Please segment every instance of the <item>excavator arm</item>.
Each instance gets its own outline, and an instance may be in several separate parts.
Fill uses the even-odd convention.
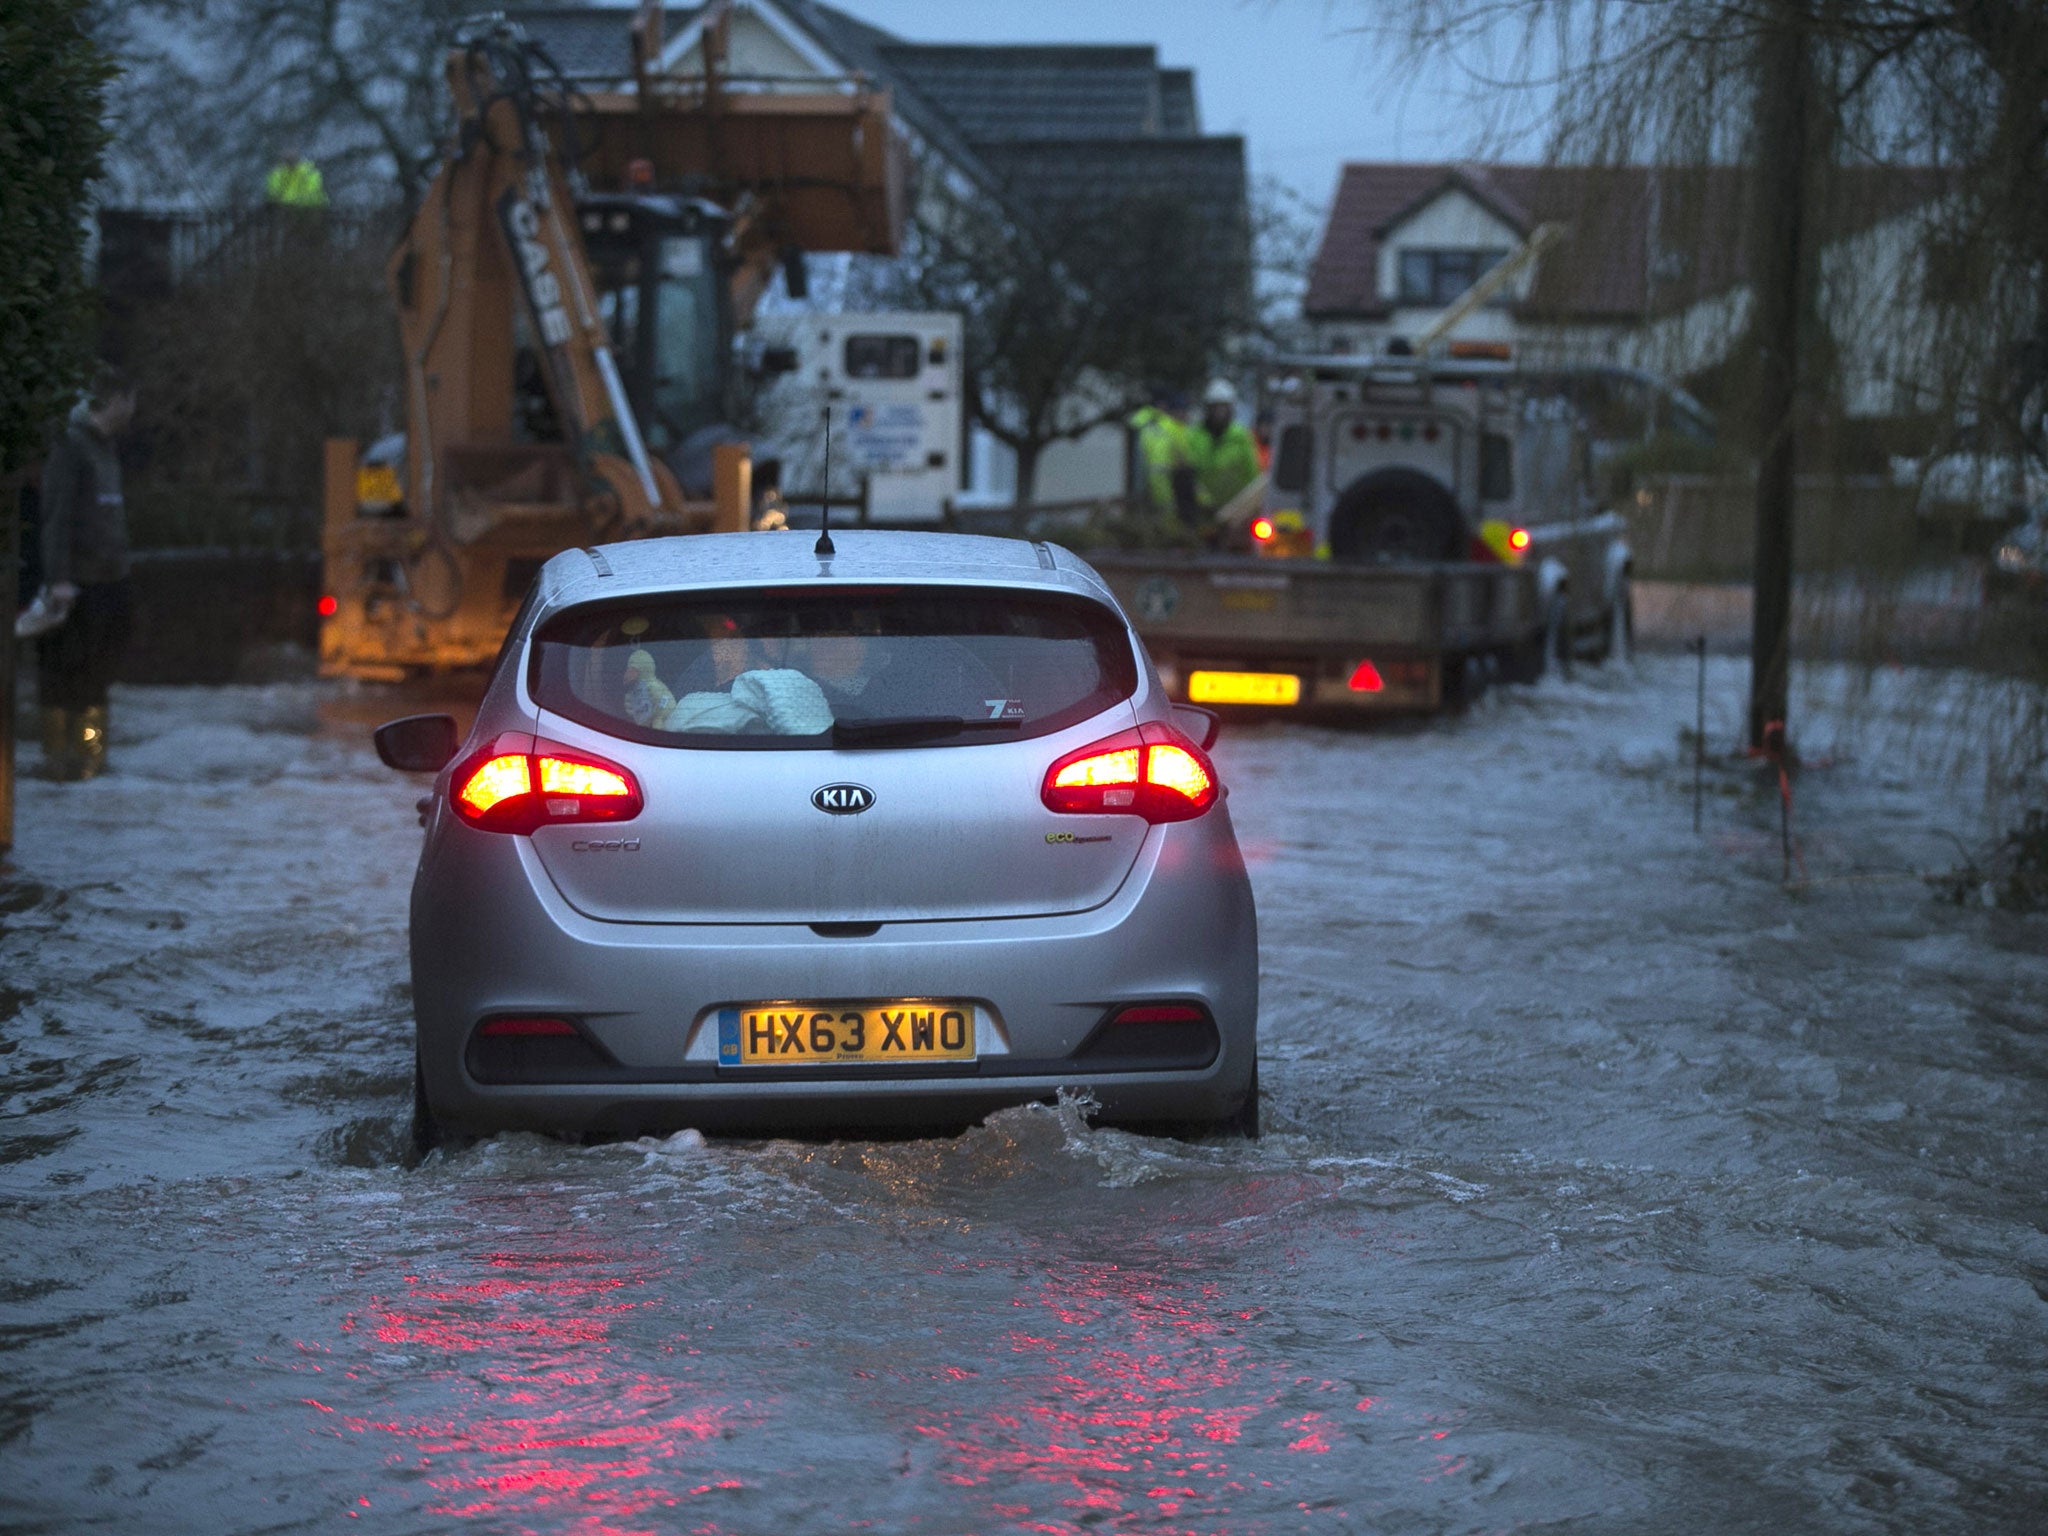
[[[431,211],[436,202],[465,209],[468,238],[475,248],[487,245],[486,228],[495,238],[496,252],[473,248],[473,265],[446,278],[457,287],[510,289],[564,441],[606,535],[680,531],[696,520],[667,465],[651,456],[625,390],[591,274],[560,146],[576,132],[567,88],[536,77],[536,54],[496,29],[449,56],[448,81],[458,117],[457,151],[439,172],[394,263],[395,274],[418,271],[415,254],[429,252],[446,232]],[[436,358],[443,348],[466,348],[476,361],[479,337],[474,327],[452,333],[440,322],[452,294],[415,295],[400,291],[401,328],[420,361],[415,417],[424,450],[474,435],[474,416],[437,433],[429,420],[438,402],[435,381],[446,372],[462,372],[463,357]],[[430,467],[420,453],[413,467],[423,510],[436,511]],[[487,350],[504,351],[492,337]]]
[[[404,433],[360,456],[353,441],[328,443],[322,665],[327,673],[374,678],[489,662],[534,571],[557,551],[602,540],[747,527],[751,501],[744,447],[713,448],[706,499],[687,500],[670,463],[685,463],[732,395],[730,334],[792,251],[897,252],[904,223],[908,158],[885,95],[852,78],[791,92],[786,81],[733,82],[720,50],[693,76],[641,68],[635,87],[585,93],[567,82],[513,24],[498,19],[450,52],[447,70],[457,132],[388,266],[404,364]]]

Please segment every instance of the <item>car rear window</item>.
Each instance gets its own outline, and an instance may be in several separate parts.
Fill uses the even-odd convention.
[[[715,589],[577,607],[546,620],[534,638],[531,687],[540,706],[613,736],[654,744],[706,748],[814,748],[827,745],[959,745],[1049,734],[1097,714],[1136,692],[1136,663],[1125,626],[1114,611],[1091,601],[988,588],[916,586]]]

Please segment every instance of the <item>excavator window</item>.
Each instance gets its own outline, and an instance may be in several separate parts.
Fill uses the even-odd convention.
[[[729,331],[718,251],[719,227],[687,206],[665,197],[607,197],[600,206],[584,205],[581,220],[602,315],[643,437],[655,452],[667,454],[698,430],[724,419]]]
[[[662,241],[650,436],[661,446],[677,443],[702,427],[722,420],[726,414],[723,390],[727,344],[719,307],[722,292],[700,236],[675,236]]]

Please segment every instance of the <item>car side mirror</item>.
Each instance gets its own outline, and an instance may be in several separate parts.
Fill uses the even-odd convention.
[[[1213,746],[1220,732],[1221,718],[1215,711],[1197,705],[1175,703],[1172,708],[1176,724],[1206,752]]]
[[[447,714],[423,714],[399,719],[380,726],[374,731],[374,742],[380,759],[386,766],[400,771],[436,773],[454,758],[459,746],[460,737],[455,719]]]

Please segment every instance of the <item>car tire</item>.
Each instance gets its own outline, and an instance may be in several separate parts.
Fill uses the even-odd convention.
[[[1478,655],[1451,655],[1441,658],[1440,704],[1445,710],[1456,710],[1469,707],[1483,697],[1488,681],[1485,657]]]
[[[1332,508],[1328,522],[1331,557],[1337,563],[1407,563],[1455,560],[1464,557],[1469,540],[1462,514],[1452,493],[1432,476],[1408,468],[1392,467],[1370,472],[1345,489]]]
[[[1618,585],[1614,600],[1602,614],[1600,639],[1591,659],[1597,664],[1603,664],[1612,659],[1627,661],[1633,658],[1633,611],[1632,594],[1627,579],[1623,578]]]
[[[1542,635],[1536,635],[1513,645],[1504,645],[1493,656],[1493,674],[1503,682],[1538,682],[1542,676]]]
[[[1225,1124],[1230,1132],[1248,1141],[1257,1141],[1261,1134],[1260,1088],[1258,1062],[1254,1056],[1248,1090],[1242,1106]]]
[[[1635,621],[1633,605],[1632,585],[1625,577],[1621,584],[1616,603],[1610,616],[1609,655],[1623,662],[1633,661],[1635,640],[1634,629]]]
[[[1576,656],[1576,638],[1572,625],[1568,594],[1562,590],[1553,595],[1547,613],[1545,629],[1545,650],[1555,663],[1560,678],[1567,681],[1572,678]]]
[[[428,1098],[422,1065],[416,1049],[413,1083],[413,1103],[410,1127],[410,1138],[415,1159],[421,1159],[437,1148],[456,1150],[469,1144],[472,1138],[463,1134],[435,1114]]]

